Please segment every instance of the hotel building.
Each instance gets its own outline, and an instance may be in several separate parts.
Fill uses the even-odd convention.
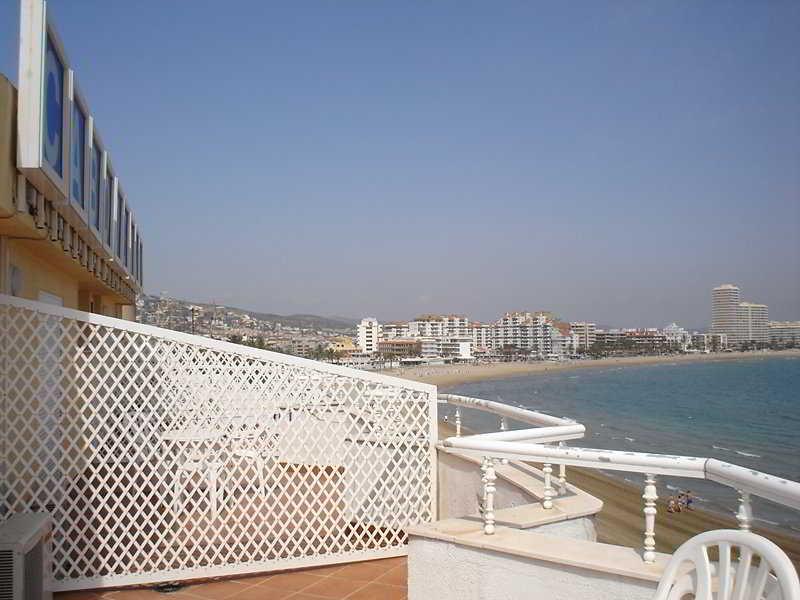
[[[749,343],[766,344],[770,342],[769,329],[769,322],[768,309],[767,305],[748,302],[741,302],[738,307],[738,319],[739,323],[738,338],[738,344]]]
[[[378,343],[381,338],[382,327],[375,317],[369,317],[364,319],[357,325],[357,339],[359,350],[364,353],[372,354],[378,350]]]
[[[596,342],[596,324],[587,322],[572,322],[570,325],[572,332],[578,336],[577,348],[586,351]]]
[[[46,60],[27,64],[36,53],[22,53],[20,65],[21,82],[19,91],[0,74],[0,293],[115,317],[134,320],[137,294],[142,290],[144,263],[141,231],[86,100],[80,92],[76,76],[54,31],[35,32]]]
[[[711,332],[718,334],[726,334],[730,343],[735,346],[740,343],[739,332],[739,316],[740,290],[737,286],[730,284],[725,284],[715,287],[712,291],[712,323]]]
[[[782,345],[800,345],[800,321],[771,321],[769,324],[769,339],[770,343]]]

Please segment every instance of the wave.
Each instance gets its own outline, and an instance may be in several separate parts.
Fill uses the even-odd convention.
[[[624,438],[624,439],[629,442],[634,442],[636,441],[635,438],[627,437]]]
[[[751,453],[746,452],[738,450],[735,450],[735,453],[742,456],[749,457],[758,458],[762,458],[762,456],[757,454]]]
[[[712,448],[718,450],[729,452],[733,452],[741,456],[755,458],[761,458],[764,456],[757,454],[740,450],[732,449],[716,445],[712,445]]]

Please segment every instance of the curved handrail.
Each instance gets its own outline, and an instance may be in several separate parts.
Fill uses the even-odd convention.
[[[546,446],[545,442],[560,441],[569,438],[552,434],[567,433],[569,427],[585,428],[573,421],[490,401],[449,394],[438,394],[441,401],[511,417],[525,423],[548,425],[537,429],[541,434],[536,435],[537,428],[447,438],[440,443],[441,447],[481,456],[560,464],[595,469],[634,472],[647,474],[685,477],[709,480],[795,509],[800,510],[800,483],[712,458],[573,447]]]

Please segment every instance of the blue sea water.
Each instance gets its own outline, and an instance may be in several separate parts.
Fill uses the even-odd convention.
[[[446,391],[507,403],[577,420],[587,426],[587,436],[569,443],[574,446],[664,453],[716,458],[800,482],[800,357],[766,357],[732,361],[664,363],[652,365],[577,369],[454,386]],[[699,496],[699,506],[730,514],[736,510],[737,496],[735,490],[709,482],[688,479],[662,478],[659,482],[659,495],[666,496],[688,488]],[[757,498],[754,502],[755,522],[800,531],[800,513]],[[473,414],[465,417],[465,424],[479,430],[497,429],[494,416]],[[633,483],[641,482],[641,475],[617,473]]]

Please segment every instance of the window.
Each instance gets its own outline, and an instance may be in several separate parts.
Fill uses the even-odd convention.
[[[64,79],[65,67],[49,34],[47,35],[46,46],[44,91],[44,126],[42,130],[42,141],[43,157],[45,161],[59,177],[63,177],[63,145],[64,113]]]
[[[110,169],[106,169],[106,186],[105,209],[105,242],[110,249],[112,247],[113,231],[114,199],[114,183],[113,176]]]
[[[122,257],[124,265],[129,266],[129,256],[130,234],[130,211],[127,209],[125,209],[124,216],[124,236],[123,253]]]
[[[124,202],[122,195],[118,190],[117,195],[117,209],[116,213],[117,217],[116,246],[116,256],[121,259],[122,257],[123,235],[123,224]]]
[[[91,178],[91,191],[90,196],[89,219],[91,226],[98,231],[100,230],[100,199],[102,187],[101,186],[101,152],[95,140],[92,151]]]
[[[84,186],[85,170],[86,117],[76,100],[73,106],[71,137],[71,144],[70,195],[73,201],[77,203],[81,208],[85,210],[85,188]]]

